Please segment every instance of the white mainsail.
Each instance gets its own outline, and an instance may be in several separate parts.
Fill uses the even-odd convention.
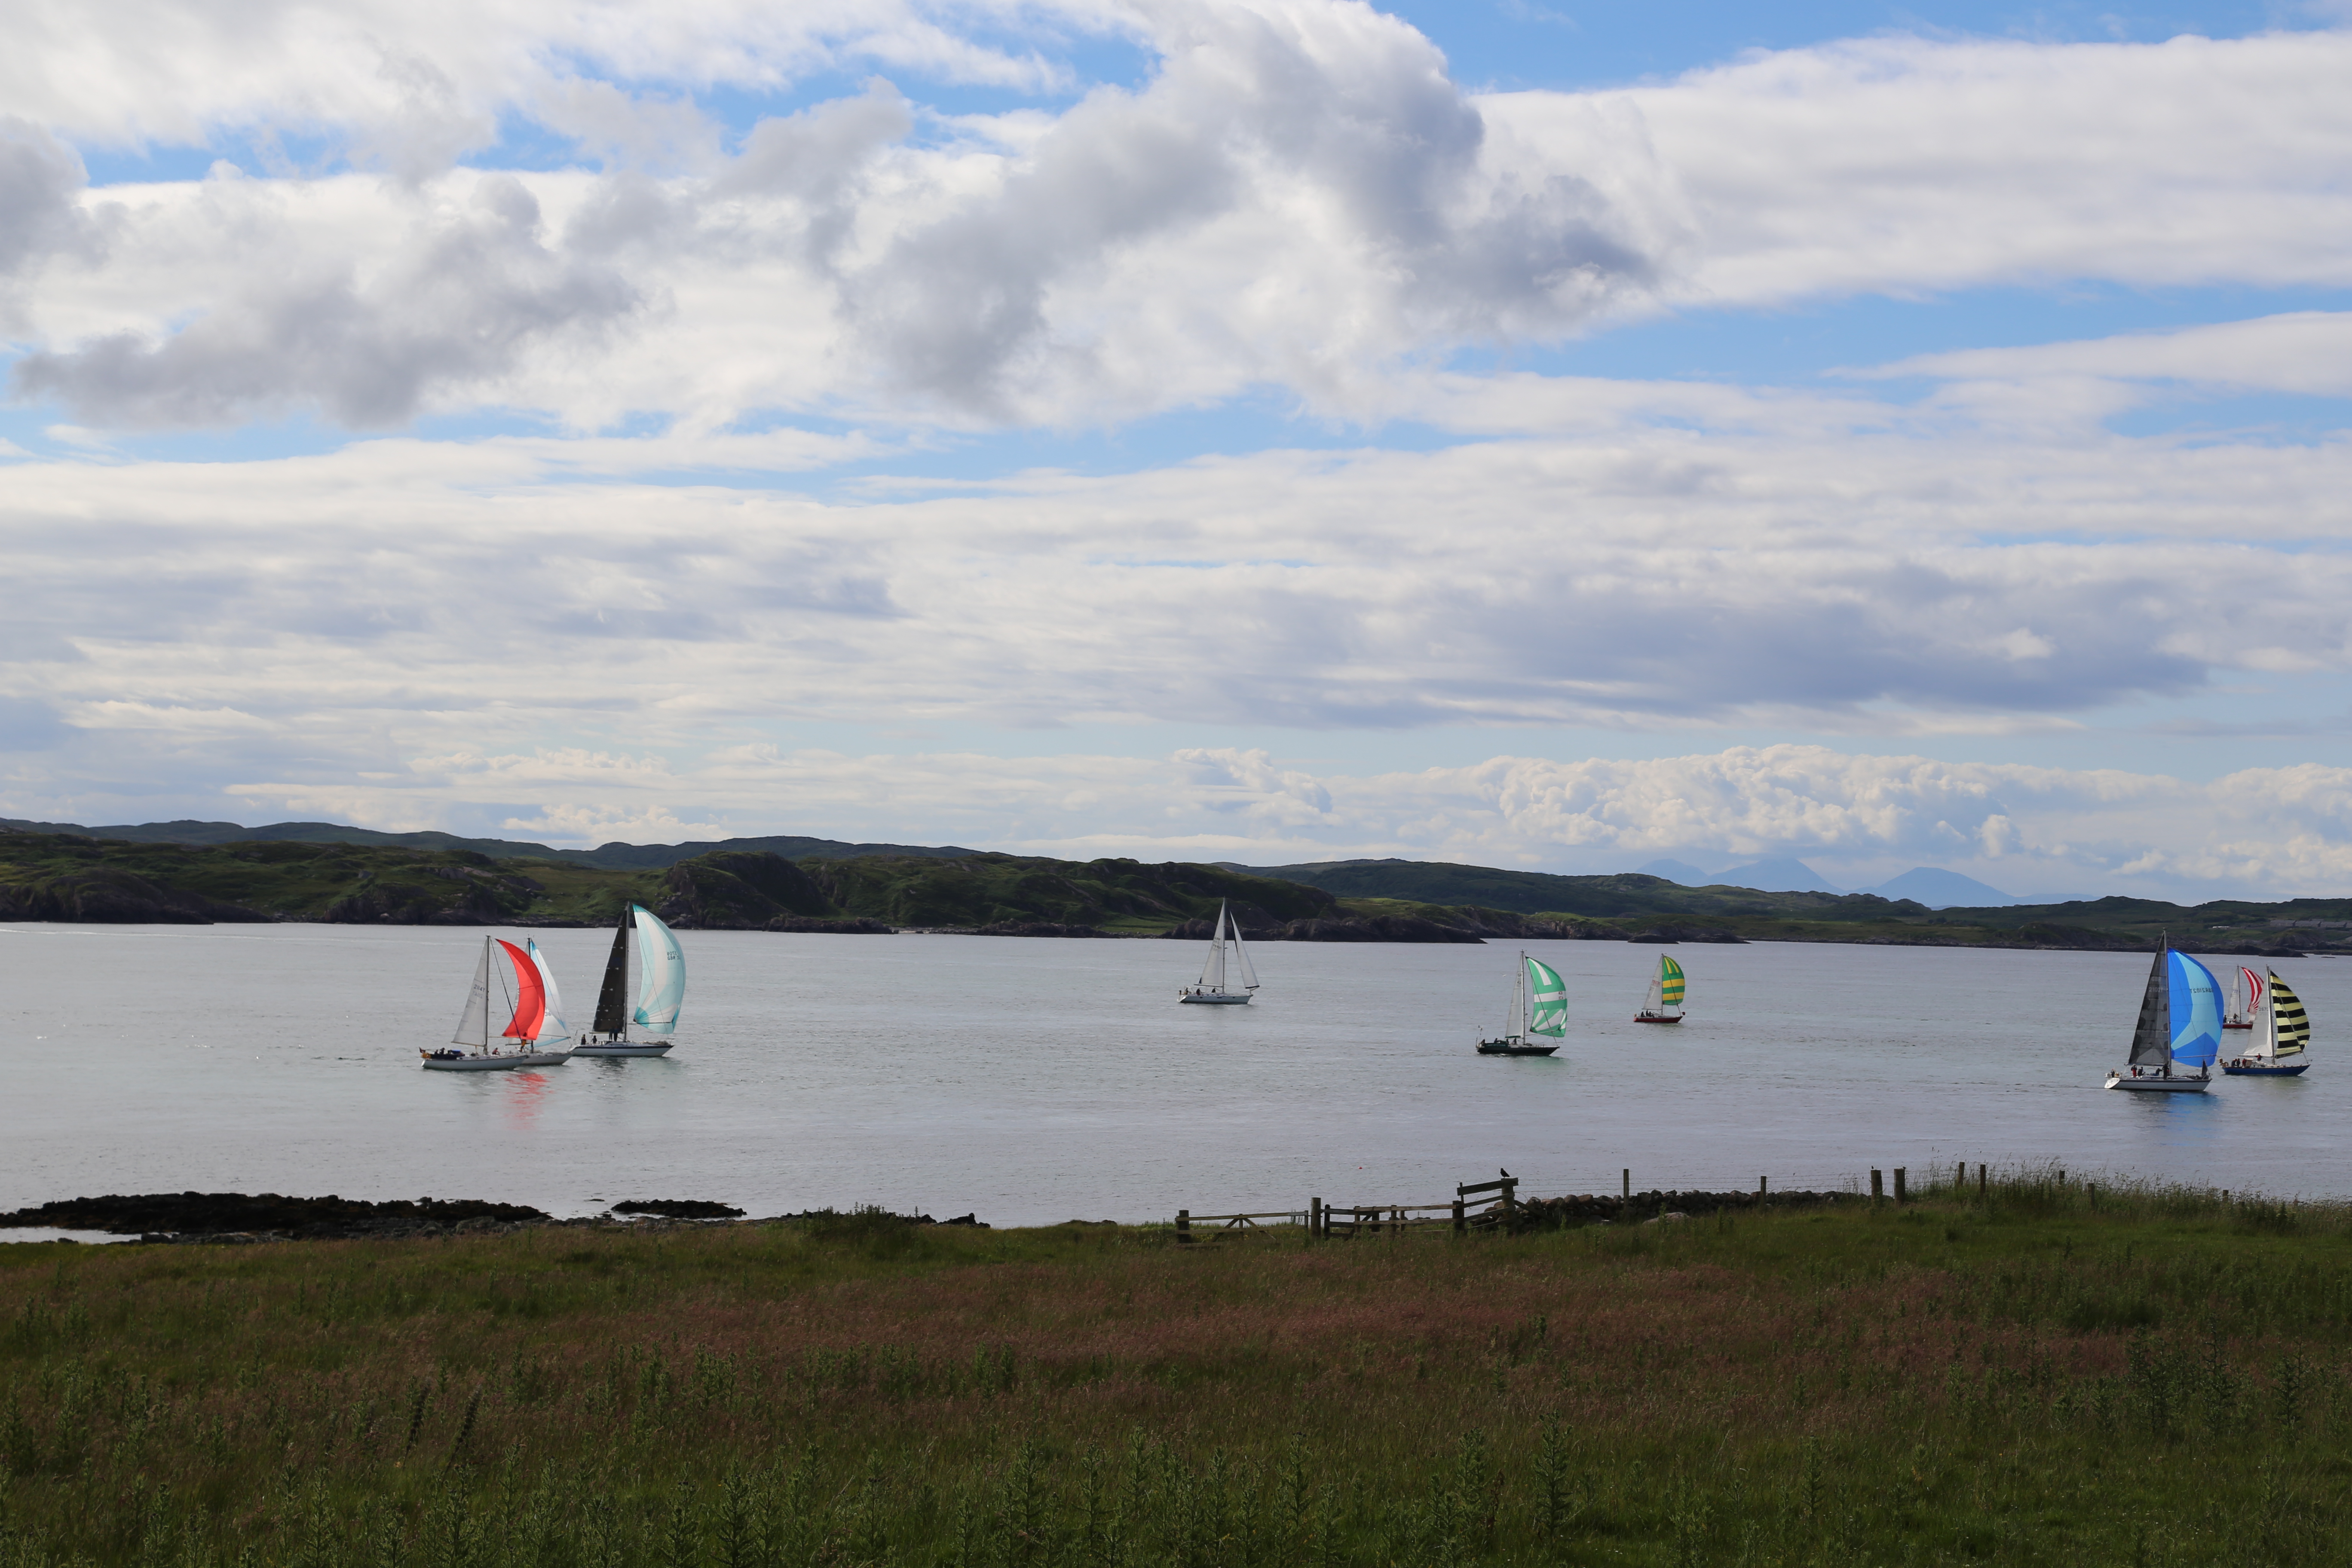
[[[1213,937],[1212,946],[1199,982],[1201,988],[1214,991],[1223,991],[1225,981],[1225,947],[1228,921],[1228,906],[1221,901],[1220,912]]]
[[[467,999],[452,1037],[452,1044],[487,1048],[489,1030],[488,1004],[491,956],[490,940],[486,937]]]

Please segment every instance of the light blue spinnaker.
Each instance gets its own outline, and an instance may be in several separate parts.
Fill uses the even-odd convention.
[[[2196,959],[2176,950],[2168,952],[2171,1055],[2175,1064],[2195,1068],[2210,1066],[2217,1057],[2222,1023],[2219,984],[2212,973]]]
[[[674,1029],[681,1007],[686,974],[682,952],[675,935],[666,924],[642,905],[631,906],[639,938],[641,981],[638,1001],[633,1016],[635,1024],[658,1032]]]
[[[1564,1036],[1568,1005],[1566,983],[1556,971],[1539,961],[1527,957],[1526,962],[1528,979],[1528,1033],[1558,1037]]]

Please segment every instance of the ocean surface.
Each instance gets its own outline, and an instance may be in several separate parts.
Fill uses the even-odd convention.
[[[681,932],[690,979],[672,1058],[571,1063],[539,1073],[422,1073],[416,1051],[446,1041],[472,977],[481,931],[319,926],[106,927],[0,927],[7,1081],[0,1100],[0,1207],[103,1193],[194,1190],[501,1199],[575,1215],[625,1199],[718,1198],[761,1215],[867,1204],[1006,1225],[1304,1208],[1311,1195],[1338,1205],[1436,1202],[1507,1167],[1531,1194],[1659,1187],[1840,1187],[1879,1167],[2037,1161],[2285,1195],[2352,1196],[2352,962],[2283,962],[2315,1018],[2314,1069],[2298,1081],[2224,1080],[2205,1097],[2127,1097],[2099,1087],[2125,1053],[2148,965],[2147,956],[1780,944],[1679,947],[1690,981],[1688,1022],[1670,1029],[1632,1023],[1656,951],[1623,943],[1527,943],[1569,978],[1576,1001],[1564,1048],[1552,1059],[1477,1058],[1473,1042],[1499,1029],[1510,998],[1515,946],[1266,944],[1254,950],[1264,987],[1250,1007],[1178,1006],[1206,945],[1159,941]],[[541,930],[575,1029],[586,1026],[610,932]]]

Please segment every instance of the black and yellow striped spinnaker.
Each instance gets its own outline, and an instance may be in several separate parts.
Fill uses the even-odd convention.
[[[2275,1023],[2275,1056],[2282,1058],[2303,1053],[2310,1043],[2310,1025],[2306,1012],[2297,996],[2273,971],[2268,976],[2273,1013]]]

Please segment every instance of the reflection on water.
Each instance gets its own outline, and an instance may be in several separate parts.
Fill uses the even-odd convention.
[[[570,1070],[568,1064],[562,1068],[548,1069],[519,1069],[497,1075],[501,1081],[506,1124],[512,1129],[527,1131],[537,1125],[544,1102],[553,1088],[548,1079],[551,1072]]]
[[[224,1190],[494,1197],[580,1214],[618,1196],[722,1198],[762,1214],[868,1203],[1013,1223],[1362,1203],[1433,1201],[1506,1165],[1538,1192],[1613,1191],[1625,1166],[1638,1185],[1836,1186],[1876,1166],[2038,1160],[2284,1194],[2352,1194],[2352,1068],[2334,1045],[2352,1012],[2352,965],[2314,959],[2287,970],[2319,1027],[2313,1073],[2294,1081],[2219,1079],[2206,1097],[2124,1096],[2098,1087],[2125,1054],[2145,979],[2146,956],[1765,944],[1679,949],[1690,982],[1688,1021],[1669,1030],[1631,1021],[1657,952],[1624,943],[1525,943],[1568,979],[1576,1003],[1561,1053],[1550,1059],[1478,1058],[1471,1048],[1508,1006],[1516,948],[1269,944],[1257,955],[1265,986],[1250,1007],[1179,1007],[1174,994],[1199,968],[1192,943],[682,932],[692,978],[677,1051],[666,1058],[581,1058],[558,1068],[477,1075],[419,1072],[416,1047],[438,1043],[477,957],[479,931],[321,927],[0,928],[5,1037],[41,1045],[18,1054],[0,1111],[0,1206],[107,1191]],[[566,988],[591,985],[610,942],[602,931],[535,931]]]

